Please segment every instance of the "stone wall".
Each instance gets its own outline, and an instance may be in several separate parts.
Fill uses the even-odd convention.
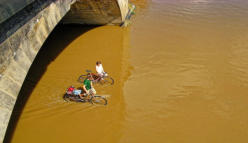
[[[117,0],[118,4],[119,7],[121,12],[122,21],[123,23],[126,19],[126,15],[127,16],[129,10],[128,6],[129,2],[128,0]]]
[[[72,1],[51,0],[47,0],[47,2],[51,2],[48,6],[41,11],[35,16],[31,18],[28,22],[18,29],[18,30],[2,43],[0,45],[0,107],[0,142],[3,140],[7,127],[12,111],[20,89],[28,71],[36,55],[44,42],[50,33],[68,11],[69,11]]]
[[[62,22],[65,23],[70,23],[89,24],[101,25],[110,24],[119,25],[123,22],[124,22],[126,15],[128,11],[128,0],[77,0],[77,1],[74,5],[73,4],[71,9],[65,17]]]
[[[21,10],[17,10],[11,17],[6,19],[0,23],[0,142],[2,142],[15,104],[18,105],[18,103],[15,103],[20,89],[32,63],[43,44],[51,32],[63,17],[63,22],[67,23],[100,24],[121,24],[125,19],[128,9],[128,0],[76,0],[52,0],[26,0],[26,2],[33,2]],[[68,12],[72,6],[72,10],[68,13]]]
[[[6,20],[15,14],[20,11],[28,5],[35,1],[36,0],[1,0],[0,3],[0,23],[4,22]]]

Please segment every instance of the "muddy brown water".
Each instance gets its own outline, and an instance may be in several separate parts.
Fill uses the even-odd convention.
[[[32,67],[19,95],[29,96],[19,119],[11,140],[14,143],[39,143],[50,142],[69,143],[67,142],[78,143],[84,142],[91,143],[218,143],[248,143],[248,137],[248,9],[248,1],[243,0],[154,0],[149,1],[133,0],[137,7],[135,15],[130,26],[126,28],[115,26],[85,27],[79,26],[59,26],[50,36]],[[67,87],[73,85],[77,87],[82,86],[76,81],[78,76],[84,73],[86,69],[94,70],[96,60],[102,60],[104,69],[115,79],[115,85],[106,87],[96,86],[97,94],[106,96],[109,102],[108,106],[96,106],[89,103],[64,102],[62,97]]]

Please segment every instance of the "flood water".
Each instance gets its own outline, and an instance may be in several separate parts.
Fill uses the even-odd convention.
[[[248,17],[248,0],[243,0],[134,0],[137,7],[135,15],[130,26],[126,28],[115,26],[85,27],[79,26],[60,26],[56,28],[42,48],[27,77],[19,96],[29,96],[16,126],[11,142],[16,143],[42,143],[46,142],[57,143],[80,143],[84,142],[89,143],[248,143],[248,137]],[[65,102],[62,97],[67,87],[73,85],[77,87],[82,86],[77,81],[78,76],[85,73],[86,68],[94,71],[96,60],[101,60],[104,68],[115,80],[115,85],[105,87],[96,85],[97,94],[107,97],[109,104],[105,106],[98,106],[86,103]]]

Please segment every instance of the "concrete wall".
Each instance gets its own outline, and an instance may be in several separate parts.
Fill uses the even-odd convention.
[[[74,5],[73,4],[71,9],[68,13],[63,19],[62,23],[71,23],[90,24],[102,25],[107,24],[121,24],[125,19],[126,15],[128,11],[128,0],[77,0],[77,1]]]
[[[3,140],[7,127],[12,111],[20,89],[28,71],[36,55],[44,42],[50,33],[54,28],[57,24],[69,10],[71,1],[63,2],[58,0],[53,2],[47,7],[40,12],[27,23],[20,28],[0,45],[0,107],[0,142]]]
[[[4,22],[6,20],[12,16],[17,13],[28,5],[35,1],[36,0],[0,0],[0,23]]]
[[[129,5],[128,6],[129,2],[128,0],[117,0],[119,8],[120,8],[122,21],[123,23],[125,21],[129,10],[129,7],[128,9]]]
[[[34,59],[48,36],[54,28],[61,20],[65,16],[63,22],[68,23],[100,24],[106,24],[110,23],[115,24],[119,24],[124,21],[128,10],[128,0],[78,0],[78,2],[75,0],[36,0],[21,10],[17,8],[12,14],[12,16],[6,15],[5,19],[2,19],[2,23],[0,23],[0,142],[3,141],[13,108],[15,104],[16,100],[25,78]],[[26,3],[33,0],[26,0]],[[71,9],[71,12],[67,12]]]

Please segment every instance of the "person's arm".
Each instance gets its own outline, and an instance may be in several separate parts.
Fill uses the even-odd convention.
[[[94,88],[92,82],[91,80],[91,88]]]
[[[85,86],[86,85],[83,85],[83,89],[88,95],[88,91]]]

